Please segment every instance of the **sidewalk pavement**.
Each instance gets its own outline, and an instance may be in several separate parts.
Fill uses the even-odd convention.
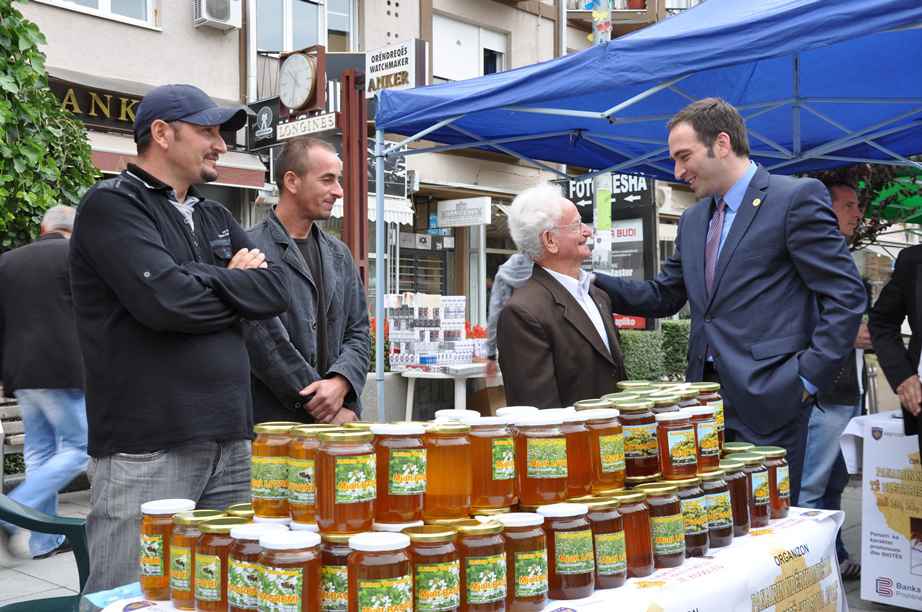
[[[13,566],[0,564],[0,605],[14,602],[76,593],[79,587],[76,566],[72,552],[37,561],[27,561]],[[843,536],[846,547],[854,558],[860,559],[860,531],[861,491],[860,480],[854,477],[844,493],[842,501],[846,516],[843,528]],[[862,601],[859,596],[859,580],[844,583],[849,607],[852,612],[877,612],[887,610],[903,610],[901,608]],[[89,491],[62,494],[59,508],[62,516],[86,516],[89,511]]]

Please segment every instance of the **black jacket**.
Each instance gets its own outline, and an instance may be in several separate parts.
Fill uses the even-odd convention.
[[[47,233],[31,244],[12,250],[0,256],[0,338],[3,390],[6,397],[12,397],[16,389],[83,389],[83,369],[74,320],[68,265],[68,242],[61,233]]]
[[[78,335],[86,366],[86,392],[90,455],[99,457],[118,452],[150,452],[197,440],[228,440],[252,438],[252,415],[249,379],[250,367],[239,320],[272,317],[288,309],[289,293],[284,273],[274,261],[266,269],[244,270],[225,268],[234,252],[253,245],[226,208],[216,202],[202,199],[194,206],[194,233],[171,202],[172,189],[137,167],[132,165],[117,178],[102,180],[89,190],[79,206],[71,246],[71,273]]]

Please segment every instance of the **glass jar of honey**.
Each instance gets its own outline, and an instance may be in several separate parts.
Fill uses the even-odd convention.
[[[682,386],[677,389],[676,393],[679,397],[678,405],[680,409],[690,408],[700,406],[698,399],[698,391],[690,386]]]
[[[348,604],[348,557],[352,551],[348,544],[350,534],[339,534],[330,533],[322,535],[321,561],[320,612],[347,612]]]
[[[701,487],[705,494],[708,520],[708,531],[709,547],[718,548],[730,545],[733,539],[733,521],[731,500],[727,483],[723,479],[724,471],[720,469],[700,474]]]
[[[686,478],[697,475],[697,446],[695,429],[688,414],[684,412],[656,414],[657,432],[660,464],[663,478],[669,480]]]
[[[502,537],[503,525],[497,521],[488,520],[483,522],[478,521],[474,523],[457,525],[458,536],[457,545],[461,563],[461,609],[470,612],[501,612],[505,610],[505,603],[507,596],[507,565],[504,541]]]
[[[548,568],[547,539],[542,528],[544,517],[533,513],[510,513],[493,517],[504,525],[503,536],[505,544],[507,567],[507,609],[519,612],[538,612],[544,609],[547,602],[548,582]]]
[[[709,531],[707,501],[703,490],[700,485],[700,478],[695,477],[669,482],[677,487],[677,495],[679,499],[682,513],[685,532],[685,557],[701,557],[707,555],[709,548]]]
[[[650,509],[650,518],[653,544],[654,564],[657,569],[680,566],[685,560],[685,545],[684,522],[682,514],[680,501],[677,496],[677,486],[670,484],[660,484],[644,486],[647,497],[646,502]]]
[[[317,496],[316,520],[321,532],[352,533],[370,530],[373,524],[376,493],[376,455],[371,444],[372,436],[371,432],[353,431],[337,431],[320,433],[320,447],[317,454],[317,473],[319,486]]]
[[[252,505],[256,516],[271,518],[289,517],[288,494],[288,463],[291,425],[260,423],[254,429],[256,436],[252,443],[251,470],[251,487]]]
[[[654,416],[652,412],[653,402],[645,401],[614,402],[620,413],[620,418],[623,428],[625,461],[627,478],[649,477],[660,472],[657,438],[657,429]]]
[[[375,503],[375,523],[398,523],[418,520],[422,517],[423,499],[426,490],[427,454],[422,439],[425,429],[419,424],[373,424],[371,430],[374,435],[377,466],[377,497]]]
[[[170,599],[170,581],[168,564],[171,558],[170,545],[174,515],[178,513],[190,511],[195,508],[195,501],[186,499],[160,499],[141,504],[140,544],[139,557],[141,591],[146,599],[165,601]]]
[[[469,518],[471,503],[472,484],[471,463],[470,425],[458,422],[428,425],[424,438],[427,455],[427,482],[422,515],[424,520]]]
[[[698,472],[710,471],[717,468],[720,460],[719,436],[712,406],[696,406],[687,410],[696,431]]]
[[[174,607],[178,609],[191,610],[195,607],[194,584],[194,553],[197,540],[202,535],[197,526],[204,521],[227,515],[218,510],[191,510],[173,515],[173,525],[169,548],[169,574],[170,598]]]
[[[509,417],[484,417],[471,424],[470,434],[472,477],[472,508],[494,508],[509,507],[519,502],[515,490],[515,445],[513,435],[508,425]]]
[[[679,410],[678,402],[679,400],[678,396],[666,392],[652,394],[647,397],[648,400],[653,401],[654,405],[652,412],[656,415],[664,413],[675,412]]]
[[[316,474],[315,469],[316,455],[320,445],[319,432],[333,430],[334,426],[326,425],[305,425],[292,428],[289,433],[290,437],[288,463],[288,483],[287,483],[289,511],[292,520],[299,523],[314,523],[316,510]]]
[[[743,470],[746,474],[749,494],[750,522],[752,528],[764,527],[769,525],[771,511],[768,469],[764,466],[762,457],[754,453],[738,453],[733,456],[744,463]]]
[[[720,384],[715,382],[697,382],[690,385],[699,392],[698,400],[701,405],[712,406],[715,410],[715,419],[717,426],[721,450],[725,442],[725,421],[723,400],[720,394]]]
[[[577,497],[590,494],[592,489],[592,457],[590,452],[592,439],[588,426],[588,418],[585,411],[574,411],[561,414],[562,423],[560,429],[566,440],[567,470],[567,479],[566,498]]]
[[[593,536],[593,543],[595,558],[595,589],[617,588],[623,585],[627,576],[626,550],[622,516],[619,511],[620,502],[616,499],[598,499],[585,503],[589,510],[588,516]]]
[[[595,563],[592,531],[588,518],[588,507],[584,504],[560,503],[539,507],[537,513],[544,517],[544,529],[547,543],[549,567],[548,576],[550,598],[564,600],[587,597],[594,592]]]
[[[650,508],[646,503],[646,493],[641,490],[635,490],[613,496],[620,502],[619,511],[622,517],[625,543],[628,577],[642,577],[650,575],[654,570],[654,565]]]
[[[411,539],[404,533],[369,532],[355,535],[349,538],[349,546],[353,550],[348,559],[348,583],[349,587],[348,612],[358,612],[381,606],[379,602],[386,601],[388,612],[413,612],[413,571],[409,548]]]
[[[222,517],[201,522],[198,527],[202,534],[195,545],[194,572],[195,609],[209,611],[226,611],[228,607],[228,563],[230,550],[234,541],[230,534],[232,528],[249,523],[245,519],[234,517]]]
[[[781,446],[756,446],[750,451],[763,457],[763,464],[767,468],[770,494],[770,517],[774,519],[785,518],[788,514],[790,503],[790,482],[788,464],[786,457],[787,451]]]
[[[623,430],[619,418],[619,411],[614,409],[598,409],[584,412],[588,419],[587,424],[591,438],[589,449],[592,469],[592,480],[591,489],[593,494],[599,494],[623,489],[625,485],[625,459]]]
[[[263,550],[259,558],[260,574],[258,593],[258,610],[320,610],[321,562],[321,538],[318,534],[304,531],[297,532],[273,531],[260,536],[259,543]]]
[[[534,506],[563,502],[566,498],[568,471],[567,442],[560,428],[562,423],[561,419],[540,415],[520,418],[515,424],[516,460],[516,472],[518,483],[519,505]]]
[[[250,523],[232,527],[230,533],[233,542],[228,555],[227,574],[227,590],[228,612],[239,612],[258,610],[259,558],[263,551],[258,538],[272,531],[286,531],[285,526],[278,524],[262,524]]]
[[[427,525],[420,527],[409,528],[402,532],[410,537],[411,543],[410,550],[414,570],[415,610],[422,612],[427,611],[456,610],[460,607],[461,597],[461,588],[460,557],[454,542],[458,531],[454,528],[437,525]]]
[[[244,518],[251,520],[254,518],[254,512],[251,503],[247,502],[245,503],[240,503],[229,505],[223,512],[229,516]]]
[[[748,479],[743,469],[745,464],[740,461],[732,461],[724,459],[720,464],[720,469],[724,471],[724,480],[728,487],[731,505],[733,522],[733,537],[740,537],[749,533],[750,527],[750,498]]]
[[[735,453],[746,453],[750,451],[754,448],[754,444],[746,442],[738,442],[726,442],[723,447],[722,452],[722,456],[725,457]]]

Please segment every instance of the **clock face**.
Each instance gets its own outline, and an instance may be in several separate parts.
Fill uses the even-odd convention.
[[[307,103],[313,90],[315,73],[314,65],[310,59],[302,54],[294,54],[287,57],[280,68],[279,77],[279,93],[282,104],[289,109],[299,109]]]

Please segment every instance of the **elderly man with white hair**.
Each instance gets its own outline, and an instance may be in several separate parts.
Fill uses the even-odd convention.
[[[48,514],[57,514],[57,492],[87,467],[87,425],[84,396],[83,366],[76,333],[68,267],[68,245],[75,218],[75,208],[60,205],[49,208],[41,221],[41,236],[35,242],[4,253],[0,259],[0,338],[3,390],[7,397],[15,396],[21,408],[25,432],[24,455],[27,478],[9,495],[12,499]],[[61,535],[22,532],[0,522],[0,558],[6,551],[4,545],[8,532],[13,533],[11,552],[19,558],[42,558],[71,549]]]
[[[500,314],[497,329],[497,343],[507,402],[511,405],[529,405],[545,408],[568,406],[581,399],[594,398],[615,391],[617,382],[625,378],[623,360],[608,295],[591,284],[589,275],[580,266],[591,254],[588,242],[592,230],[581,222],[579,210],[556,189],[547,183],[527,189],[515,198],[509,211],[509,229],[518,250],[535,262],[531,278],[515,290]]]

